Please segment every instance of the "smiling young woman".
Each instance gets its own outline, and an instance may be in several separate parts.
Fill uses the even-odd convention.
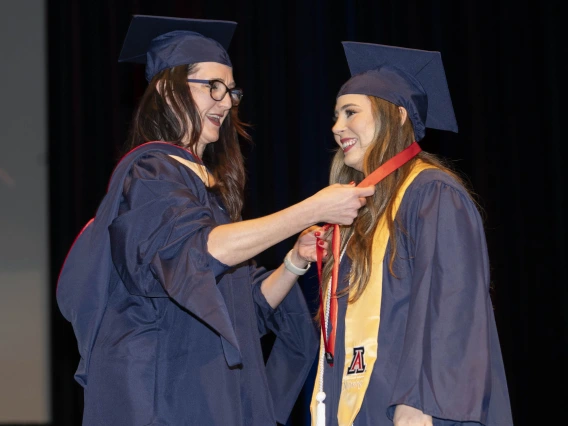
[[[354,224],[340,227],[340,245],[323,270],[321,323],[322,333],[318,370],[311,404],[312,424],[319,426],[474,426],[511,426],[512,422],[503,364],[489,292],[489,265],[482,221],[475,204],[461,180],[435,156],[421,150],[417,143],[423,138],[427,127],[458,131],[439,52],[420,51],[389,46],[347,42],[344,46],[352,76],[341,88],[337,97],[333,133],[339,147],[331,165],[330,183],[367,182],[377,176],[375,193],[361,210]]]

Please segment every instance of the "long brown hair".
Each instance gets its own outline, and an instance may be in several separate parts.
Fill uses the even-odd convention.
[[[394,207],[395,195],[410,172],[415,160],[413,159],[381,181],[376,187],[374,195],[368,198],[365,206],[359,210],[358,216],[351,226],[341,226],[342,251],[347,244],[346,254],[352,261],[349,286],[336,295],[340,297],[350,293],[350,303],[359,299],[367,286],[371,272],[372,253],[371,255],[373,237],[380,218],[385,214],[388,227],[390,252],[388,272],[395,277],[394,264],[397,254],[396,227],[405,232],[399,219],[394,217]],[[330,184],[339,183],[346,184],[353,181],[357,184],[378,167],[414,142],[414,131],[409,118],[401,126],[401,116],[398,106],[377,97],[369,96],[375,124],[374,140],[365,153],[362,173],[345,165],[343,151],[338,149],[332,162],[330,174]],[[446,172],[459,182],[463,183],[461,179],[434,155],[423,151],[415,157]],[[323,291],[325,295],[334,261],[330,259],[324,267]]]
[[[128,151],[148,141],[164,141],[179,146],[183,146],[195,153],[202,129],[201,118],[186,81],[187,76],[197,71],[198,63],[173,67],[162,71],[154,76],[142,97],[134,114],[127,146]],[[243,205],[245,178],[244,163],[240,148],[238,136],[250,141],[245,124],[238,119],[238,107],[233,106],[220,128],[219,140],[206,146],[202,159],[204,164],[212,173],[216,183],[213,189],[219,192],[232,220],[239,220]]]

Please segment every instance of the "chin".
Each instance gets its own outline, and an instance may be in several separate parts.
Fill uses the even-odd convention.
[[[219,139],[219,134],[214,134],[216,135],[203,135],[203,141],[205,144],[214,143],[218,141]]]
[[[354,163],[350,161],[345,161],[344,159],[344,162],[345,166],[352,168],[360,172],[362,172],[362,165],[358,164],[354,164]]]

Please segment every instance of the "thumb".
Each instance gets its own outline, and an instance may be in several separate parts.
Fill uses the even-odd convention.
[[[360,187],[356,188],[357,192],[357,195],[360,197],[365,197],[373,195],[375,191],[375,186],[373,185],[365,187]]]

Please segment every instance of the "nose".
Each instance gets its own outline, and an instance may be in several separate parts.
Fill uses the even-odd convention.
[[[228,91],[224,94],[226,95],[219,101],[217,102],[225,109],[230,109],[232,106],[232,100],[229,92]]]
[[[335,135],[340,135],[344,130],[344,125],[340,117],[335,122],[331,129],[332,133]]]

